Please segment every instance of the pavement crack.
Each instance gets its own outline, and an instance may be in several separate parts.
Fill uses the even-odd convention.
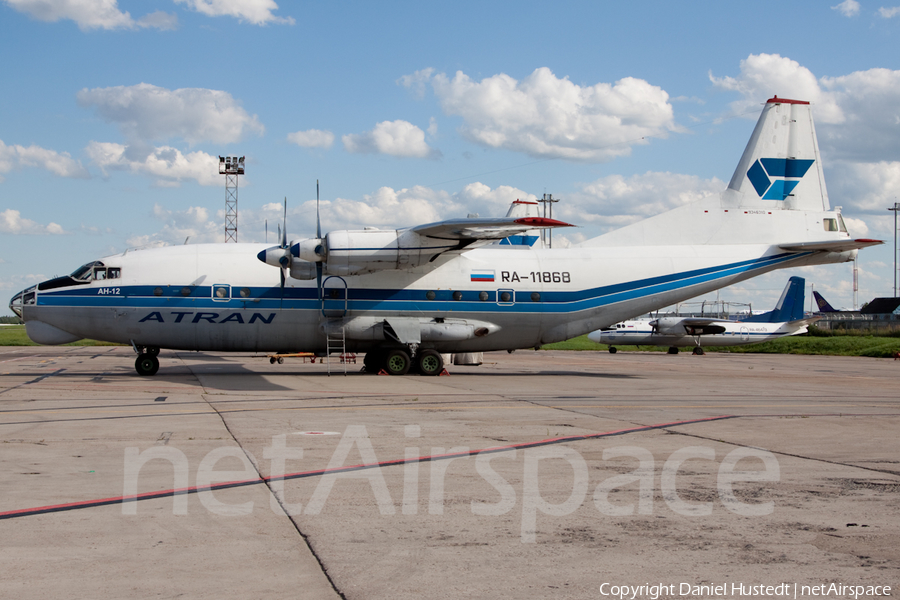
[[[345,594],[339,589],[329,573],[322,559],[312,545],[307,535],[303,533],[294,517],[286,508],[282,500],[272,487],[271,478],[264,478],[252,454],[243,446],[229,426],[225,417],[208,398],[204,386],[204,392],[201,396],[210,408],[216,413],[229,435],[245,455],[248,461],[252,466],[261,483],[265,484],[269,492],[276,500],[283,513],[288,519],[296,532],[301,538],[318,565],[322,573],[337,596],[346,600]],[[203,386],[198,377],[198,382]]]
[[[772,454],[835,465],[898,476],[900,476],[900,471],[861,466],[854,464],[813,457],[766,448],[765,450],[772,453]],[[668,433],[710,441],[739,447],[754,448],[758,447],[729,441],[676,430],[667,429]],[[735,418],[742,418],[739,415]]]

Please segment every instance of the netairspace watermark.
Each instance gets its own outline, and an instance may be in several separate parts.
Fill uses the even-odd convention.
[[[473,498],[470,502],[471,513],[478,516],[503,516],[520,507],[520,534],[522,543],[536,543],[538,516],[563,517],[573,513],[590,501],[599,513],[607,516],[648,515],[653,514],[657,463],[650,451],[638,446],[605,447],[601,460],[630,459],[637,462],[634,470],[592,483],[587,462],[577,450],[560,444],[525,448],[509,447],[472,451],[467,447],[433,447],[425,457],[417,446],[405,447],[404,459],[380,463],[364,425],[349,425],[342,434],[325,470],[313,472],[317,484],[307,503],[287,501],[284,480],[296,478],[304,448],[290,445],[286,434],[274,435],[262,455],[269,463],[270,508],[277,513],[320,515],[337,483],[348,478],[366,480],[381,515],[396,515],[398,505],[389,490],[384,473],[402,471],[402,489],[399,508],[403,515],[419,514],[420,474],[428,472],[428,515],[444,514],[445,481],[450,464],[463,461],[494,489],[489,495],[500,498],[493,503]],[[209,487],[229,481],[237,485],[261,484],[257,460],[248,452],[236,446],[219,447],[206,454],[196,468],[195,487],[191,488],[189,459],[180,449],[166,445],[141,450],[135,447],[125,448],[122,514],[137,515],[138,503],[127,499],[138,495],[140,470],[151,460],[169,461],[174,473],[174,489],[196,491],[202,505],[217,516],[252,514],[254,502],[227,504]],[[774,454],[758,448],[739,447],[726,454],[718,465],[715,482],[719,500],[727,511],[746,517],[769,515],[774,511],[774,501],[744,503],[734,493],[735,482],[779,482],[780,466]],[[677,479],[687,461],[717,461],[715,449],[703,446],[689,446],[672,452],[662,466],[658,487],[666,507],[679,515],[698,517],[712,514],[714,502],[689,502],[678,492]],[[635,483],[639,492],[635,503],[610,502],[610,494]],[[188,514],[187,493],[173,493],[173,515]],[[551,500],[542,495],[541,470],[554,472]],[[244,468],[237,471],[214,470],[222,459],[238,459]],[[559,499],[560,481],[571,482],[568,497],[561,502],[551,502]],[[494,468],[520,473],[515,486]],[[421,437],[418,425],[405,426],[405,438]],[[507,462],[521,460],[521,471]],[[544,490],[551,488],[545,481]]]
[[[797,599],[802,598],[859,598],[891,595],[892,586],[831,583],[824,583],[808,585],[796,583],[779,583],[772,585],[735,582],[716,584],[694,584],[682,582],[666,584],[620,585],[604,583],[599,587],[600,596],[617,598],[621,600],[635,600],[639,598],[653,600],[664,597],[719,598],[734,598],[750,596],[756,598],[764,597]]]

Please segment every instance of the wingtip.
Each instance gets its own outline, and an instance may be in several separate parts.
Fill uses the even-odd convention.
[[[532,226],[537,228],[552,227],[574,227],[574,225],[554,219],[539,217],[524,217],[515,220],[514,223]]]

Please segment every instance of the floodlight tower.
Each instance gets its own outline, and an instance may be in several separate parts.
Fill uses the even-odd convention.
[[[559,202],[559,199],[553,199],[552,194],[548,194],[544,193],[542,199],[537,201],[543,204],[543,217],[552,219],[553,204]],[[552,229],[542,229],[542,241],[547,241],[546,246],[552,248]],[[549,205],[549,215],[548,212],[548,203]]]
[[[893,264],[894,285],[893,289],[894,297],[898,297],[898,266],[897,243],[897,212],[900,211],[900,203],[895,202],[893,207],[890,207],[886,210],[893,211],[894,215],[894,235]]]
[[[220,161],[219,166],[219,174],[225,175],[226,199],[225,242],[237,242],[238,214],[237,204],[238,202],[238,176],[244,174],[244,167],[245,157],[227,157],[219,156]]]

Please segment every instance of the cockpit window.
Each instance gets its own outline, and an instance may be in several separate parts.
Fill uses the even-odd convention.
[[[838,227],[837,220],[832,218],[823,218],[823,223],[825,231],[838,231]]]
[[[100,261],[93,261],[95,262],[88,263],[75,270],[71,275],[72,278],[78,281],[87,281],[93,278],[93,272],[96,267],[104,268],[104,264]]]

